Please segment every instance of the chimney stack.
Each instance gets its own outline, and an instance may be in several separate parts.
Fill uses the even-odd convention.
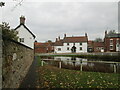
[[[64,39],[66,36],[66,34],[64,34]]]
[[[60,36],[58,38],[60,41]]]
[[[25,24],[25,18],[26,17],[22,16],[20,18],[20,24]]]
[[[105,37],[107,34],[107,29],[105,32]]]
[[[87,37],[87,33],[85,33],[86,38]]]
[[[56,39],[56,43],[58,41],[57,37]]]

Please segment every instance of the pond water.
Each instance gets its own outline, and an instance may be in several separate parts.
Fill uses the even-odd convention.
[[[61,68],[69,69],[74,70],[81,70],[81,64],[82,66],[82,71],[87,71],[98,72],[111,73],[115,73],[113,72],[118,73],[120,72],[120,63],[108,63],[94,62],[90,62],[92,61],[96,61],[98,60],[90,59],[86,59],[74,57],[42,57],[43,61],[45,59],[44,63],[45,62],[47,64],[48,64],[58,67],[60,66],[60,63],[58,62],[61,62]]]

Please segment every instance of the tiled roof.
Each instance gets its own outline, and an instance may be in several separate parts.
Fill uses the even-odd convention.
[[[55,42],[54,46],[63,46],[63,43],[75,43],[79,42],[77,43],[83,42],[87,42],[87,40],[88,40],[86,36],[83,36],[79,37],[66,37],[63,39],[61,39]]]
[[[86,36],[83,36],[79,37],[65,37],[64,39],[64,43],[72,43],[83,42],[87,42],[87,40],[88,40]]]
[[[91,47],[93,46],[94,41],[88,41],[88,46]]]
[[[94,47],[104,47],[104,42],[94,42]]]
[[[58,40],[60,41],[56,41],[54,44],[54,46],[63,46],[63,40]]]
[[[46,47],[50,45],[50,43],[41,43],[35,42],[35,47]]]
[[[108,35],[107,33],[106,37],[113,38],[118,38],[119,37],[120,39],[120,33],[116,34],[112,34]]]

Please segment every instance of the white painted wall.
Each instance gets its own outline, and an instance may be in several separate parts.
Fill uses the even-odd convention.
[[[19,38],[24,38],[24,42],[20,42],[18,39],[18,43],[19,42],[33,49],[34,49],[34,43],[35,39],[34,38],[28,30],[25,30],[27,29],[23,27],[25,26],[21,26],[17,29]]]
[[[87,52],[87,42],[82,42],[82,45],[79,44],[81,43],[75,43],[76,51],[76,53],[85,52]],[[63,52],[66,53],[71,53],[71,49],[72,48],[74,44],[73,43],[69,43],[69,45],[66,44],[68,43],[64,43],[63,46]],[[69,46],[70,50],[67,50],[67,46],[68,48]],[[82,47],[82,50],[80,50],[80,47]]]
[[[68,43],[63,43],[63,46],[55,46],[55,52],[58,53],[71,53],[71,48],[72,48],[74,44],[73,43],[69,43],[69,45],[66,44]],[[87,42],[82,42],[82,45],[79,44],[81,43],[75,43],[76,51],[76,53],[87,52]],[[58,48],[61,48],[61,51],[58,51]],[[69,50],[67,50],[67,47],[69,47]],[[82,47],[82,50],[80,50],[80,47]]]
[[[54,53],[63,53],[63,46],[54,46]],[[58,51],[58,48],[61,48],[61,51]]]

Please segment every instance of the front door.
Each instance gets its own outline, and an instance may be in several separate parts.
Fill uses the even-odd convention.
[[[74,53],[76,52],[76,47],[74,46],[71,48],[71,52]]]

